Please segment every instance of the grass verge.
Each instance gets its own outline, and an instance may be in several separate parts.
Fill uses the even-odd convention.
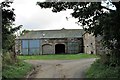
[[[105,65],[101,64],[98,59],[97,61],[93,63],[89,69],[86,74],[87,76],[87,78],[100,78],[98,79],[102,78],[100,79],[105,78],[119,78],[120,80],[120,67],[112,67]]]
[[[28,73],[28,72],[32,70],[32,65],[29,64],[22,61],[19,62],[12,65],[7,65],[3,67],[2,73],[2,77],[3,79],[8,78],[25,78],[25,77]]]
[[[97,58],[97,56],[92,54],[56,54],[58,55],[54,54],[56,55],[38,55],[24,56],[18,56],[19,59],[26,60],[72,60],[77,59],[90,58]]]

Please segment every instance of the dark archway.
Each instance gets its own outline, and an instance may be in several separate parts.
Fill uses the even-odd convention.
[[[65,45],[63,44],[56,44],[55,47],[55,54],[58,54],[65,53]]]

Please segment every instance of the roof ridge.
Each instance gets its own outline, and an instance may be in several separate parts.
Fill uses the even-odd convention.
[[[56,31],[69,30],[84,30],[82,29],[52,29],[50,30],[32,30],[29,32],[33,32],[46,31]]]

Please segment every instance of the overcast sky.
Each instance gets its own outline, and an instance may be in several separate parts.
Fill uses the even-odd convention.
[[[14,0],[14,4],[13,2],[12,6],[15,10],[16,18],[15,24],[18,25],[23,25],[22,30],[24,29],[35,30],[43,30],[58,29],[63,29],[61,28],[70,29],[79,29],[83,28],[81,27],[74,23],[77,22],[77,19],[71,18],[73,17],[69,14],[73,11],[71,10],[63,11],[58,13],[54,13],[50,10],[52,9],[42,9],[37,5],[36,4],[37,1],[40,1],[38,0]],[[67,22],[66,17],[70,17]]]
[[[69,14],[73,11],[72,10],[62,11],[63,12],[54,13],[50,10],[52,9],[42,9],[37,5],[36,4],[37,1],[44,1],[42,0],[12,0],[15,2],[12,5],[12,7],[16,10],[14,11],[16,15],[16,20],[15,22],[16,26],[21,25],[23,25],[22,30],[26,29],[31,30],[43,30],[58,29],[63,29],[61,28],[70,29],[80,29],[83,27],[79,26],[77,26],[79,25],[74,23],[78,21],[76,20],[78,19],[72,18],[73,17]],[[69,17],[68,21],[67,19],[66,21],[66,17]],[[0,0],[0,2],[3,1],[5,0]],[[103,5],[105,5],[104,3]]]

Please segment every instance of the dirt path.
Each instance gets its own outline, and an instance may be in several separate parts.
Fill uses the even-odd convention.
[[[33,74],[28,77],[30,78],[85,78],[85,72],[88,67],[90,67],[90,64],[94,63],[92,62],[95,61],[95,58],[90,58],[92,59],[88,59],[74,60],[26,60],[26,62],[30,63],[36,66],[37,66],[36,69]]]

